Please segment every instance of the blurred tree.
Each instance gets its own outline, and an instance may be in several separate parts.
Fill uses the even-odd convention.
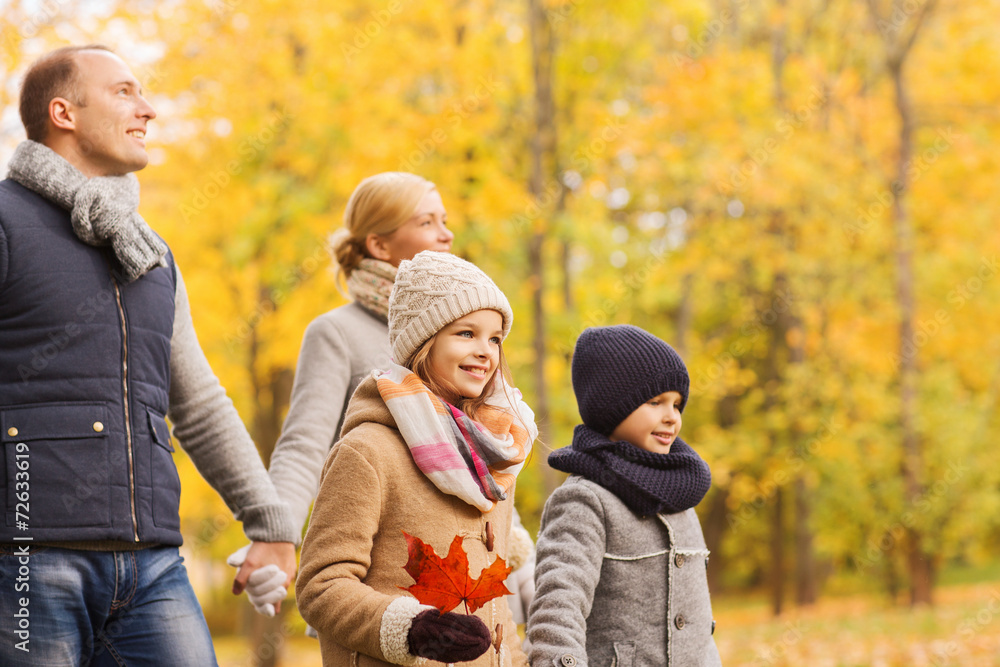
[[[918,386],[917,350],[913,348],[916,313],[913,258],[914,248],[914,228],[907,210],[906,192],[911,185],[909,171],[912,163],[914,120],[909,86],[904,74],[909,54],[927,17],[935,4],[935,0],[925,0],[914,10],[899,0],[891,0],[889,7],[883,7],[878,0],[867,0],[873,25],[885,41],[885,65],[892,82],[895,106],[899,123],[898,148],[894,175],[889,181],[895,253],[897,302],[899,310],[899,350],[898,361],[902,458],[902,469],[907,505],[913,508],[926,490],[923,480],[925,476],[923,446],[915,424]],[[919,526],[906,526],[906,548],[907,554],[911,604],[931,604],[935,569],[933,549],[925,547],[926,536]]]

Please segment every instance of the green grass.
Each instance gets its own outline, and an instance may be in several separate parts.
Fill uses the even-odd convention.
[[[938,584],[942,586],[964,585],[991,582],[1000,582],[1000,562],[975,566],[953,567],[946,570],[940,575]]]

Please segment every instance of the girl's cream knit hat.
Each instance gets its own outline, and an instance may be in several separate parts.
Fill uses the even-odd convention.
[[[506,338],[511,328],[513,313],[507,298],[490,278],[475,265],[449,253],[423,250],[411,260],[404,260],[399,265],[389,302],[389,339],[394,361],[403,366],[421,345],[448,324],[470,313],[484,309],[496,310],[501,314],[503,322],[502,339]]]

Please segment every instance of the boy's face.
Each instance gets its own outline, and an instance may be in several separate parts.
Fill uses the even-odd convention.
[[[612,441],[625,441],[649,452],[663,454],[668,453],[681,428],[682,420],[680,409],[682,398],[680,392],[668,391],[652,398],[632,412],[625,420],[621,422],[609,436]]]

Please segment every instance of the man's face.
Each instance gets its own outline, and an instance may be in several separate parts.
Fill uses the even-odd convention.
[[[85,51],[77,54],[76,59],[80,81],[79,89],[85,106],[74,105],[75,136],[78,154],[75,164],[87,177],[119,175],[143,169],[148,161],[144,139],[148,121],[156,117],[156,112],[143,96],[140,84],[126,64],[114,54],[102,51]]]

